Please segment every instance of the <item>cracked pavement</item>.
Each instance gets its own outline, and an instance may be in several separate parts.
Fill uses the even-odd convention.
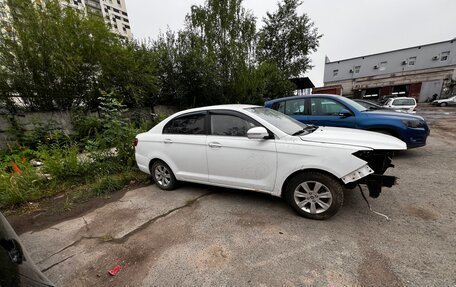
[[[454,131],[443,130],[433,128],[428,146],[398,154],[394,161],[396,167],[388,172],[400,177],[399,185],[383,192],[379,199],[369,199],[373,209],[390,216],[390,222],[368,210],[358,189],[346,191],[344,206],[336,216],[326,221],[314,221],[298,217],[281,199],[262,194],[185,183],[175,191],[162,191],[153,185],[127,192],[123,198],[87,213],[80,217],[60,223],[46,229],[22,234],[21,239],[35,262],[57,286],[258,286],[455,286],[456,234],[455,187],[456,153]],[[118,264],[122,266],[120,272],[113,278],[106,272]]]

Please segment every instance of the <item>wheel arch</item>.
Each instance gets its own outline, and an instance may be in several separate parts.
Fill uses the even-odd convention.
[[[281,190],[280,197],[284,198],[284,194],[291,179],[300,174],[310,172],[318,172],[329,176],[333,178],[337,181],[343,184],[343,183],[338,177],[331,173],[325,170],[316,168],[309,168],[307,169],[301,169],[296,171],[292,173],[286,178],[281,187]]]
[[[151,159],[149,163],[149,170],[152,175],[152,166],[155,162],[160,161],[164,162],[166,164],[170,167],[173,172],[174,172],[172,167],[171,167],[169,163],[161,158],[157,157],[155,157]]]

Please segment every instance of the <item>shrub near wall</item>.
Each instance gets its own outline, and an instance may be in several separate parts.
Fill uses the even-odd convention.
[[[44,133],[50,137],[43,138],[35,138],[35,142],[29,146],[22,145],[19,141],[16,145],[10,145],[0,153],[1,164],[0,169],[0,208],[7,208],[53,195],[57,193],[77,190],[82,198],[100,195],[119,190],[132,181],[148,181],[147,175],[139,172],[135,163],[133,141],[136,134],[148,130],[164,118],[160,115],[153,120],[138,119],[136,115],[134,120],[123,117],[123,107],[108,94],[101,100],[104,104],[99,116],[75,114],[73,120],[73,133],[69,135],[63,135],[64,139],[52,138],[52,132]],[[40,167],[34,167],[31,163],[42,163]],[[17,171],[12,167],[17,164]]]

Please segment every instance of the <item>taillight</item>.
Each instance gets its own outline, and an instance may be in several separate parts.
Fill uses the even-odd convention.
[[[138,143],[138,139],[136,137],[134,140],[134,147],[136,147]]]

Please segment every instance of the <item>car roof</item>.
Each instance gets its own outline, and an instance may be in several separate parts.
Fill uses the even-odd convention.
[[[393,98],[393,100],[402,99],[414,99],[415,101],[415,98],[411,97],[395,97],[397,98]]]
[[[296,96],[292,96],[275,99],[268,101],[268,103],[272,103],[286,100],[299,99],[303,99],[313,97],[319,97],[332,98],[336,99],[345,98],[342,96],[331,94],[309,94],[311,95]]]
[[[179,112],[179,114],[195,112],[201,111],[212,110],[225,110],[223,109],[234,110],[239,111],[247,108],[258,107],[262,107],[260,106],[255,105],[239,104],[227,104],[225,105],[218,105],[201,107],[184,110]]]

